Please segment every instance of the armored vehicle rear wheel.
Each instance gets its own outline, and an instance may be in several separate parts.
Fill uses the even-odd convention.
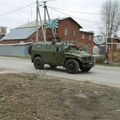
[[[52,64],[48,65],[52,68],[50,69],[54,69],[58,66],[54,65],[50,65]]]
[[[68,59],[65,64],[65,68],[68,73],[72,73],[75,74],[73,73],[78,73],[79,69],[79,64],[76,60],[72,59]]]
[[[86,67],[80,67],[81,71],[83,72],[87,72],[92,68]]]
[[[35,57],[33,63],[34,63],[34,67],[37,69],[43,69],[44,68],[44,64],[41,58],[39,57]]]

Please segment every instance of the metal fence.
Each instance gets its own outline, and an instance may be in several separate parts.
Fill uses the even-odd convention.
[[[30,44],[17,44],[11,45],[7,45],[3,44],[5,45],[1,44],[0,45],[0,56],[18,56],[22,57],[29,56],[28,52],[28,48]]]

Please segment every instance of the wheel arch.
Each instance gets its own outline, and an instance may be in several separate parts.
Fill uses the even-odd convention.
[[[65,59],[64,64],[64,66],[65,68],[65,64],[67,60],[72,59],[76,60],[79,64],[79,68],[82,63],[76,58],[73,58],[69,57]]]
[[[32,63],[36,57],[41,57],[41,55],[37,54],[33,56],[35,57],[32,58]]]

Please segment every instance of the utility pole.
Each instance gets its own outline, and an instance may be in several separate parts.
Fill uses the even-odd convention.
[[[38,28],[39,30],[38,25],[38,18],[39,6],[38,0],[36,2],[36,42],[38,42]]]
[[[46,10],[47,6],[46,5],[46,1],[44,1],[44,30],[45,38],[44,42],[46,42],[46,25],[45,27],[46,21]]]
[[[44,41],[45,43],[46,41],[46,24],[45,26],[46,22],[46,16],[47,14],[49,21],[50,19],[50,18],[48,10],[46,5],[46,1],[43,1],[44,15],[44,22],[42,22],[42,20],[40,12],[39,6],[43,6],[41,5],[39,5],[39,1],[37,0],[36,3],[36,41],[37,43],[39,39],[38,34],[38,28],[39,30],[38,21],[38,16],[40,19],[41,27],[43,35]],[[55,39],[55,34],[53,30],[53,29],[52,27],[52,32]]]
[[[46,11],[45,15],[47,13],[48,18],[49,22],[51,20],[50,17],[47,6],[46,5],[45,3],[46,8],[45,6],[45,13]],[[53,28],[51,28],[52,30],[53,35],[56,41],[56,39],[55,32],[54,32]],[[45,19],[46,19],[46,18],[45,17]]]
[[[44,30],[43,24],[40,12],[40,8],[39,11],[39,17],[41,25],[42,33],[43,34],[44,42],[47,42],[45,40],[46,38]]]
[[[107,45],[108,41],[108,37],[106,37],[106,43],[105,41],[106,46],[106,50],[105,57],[105,62],[103,63],[108,64],[108,43]]]

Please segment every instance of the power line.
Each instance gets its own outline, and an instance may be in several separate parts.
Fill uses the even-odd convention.
[[[83,14],[95,15],[99,15],[97,16],[102,15],[102,14],[97,13],[93,13],[80,11],[76,11],[64,9],[52,7],[50,5],[51,8],[64,11],[76,13]],[[49,6],[48,5],[48,7],[49,7]]]
[[[93,24],[91,27],[86,24],[87,25],[81,25],[84,26],[83,28],[87,29],[85,28],[89,29],[87,28],[91,29],[91,28],[95,29],[99,29],[98,24],[99,26],[100,22],[91,21],[89,20],[83,19],[73,16],[70,15],[64,12],[58,10],[52,7],[48,6],[50,9],[55,10],[55,11],[65,15],[66,16],[70,16],[76,19],[77,19],[91,23],[97,24],[93,26]]]
[[[48,2],[55,1],[57,0],[42,0],[39,2]]]
[[[33,5],[34,4],[36,3],[34,2],[32,3],[27,5],[13,10],[2,14],[0,14],[0,17],[8,15],[16,12],[22,9],[24,9]]]
[[[88,20],[79,18],[74,16],[72,16],[68,14],[58,10],[60,8],[56,8],[48,6],[49,8],[63,14],[67,16],[70,16],[76,19],[77,19],[88,22],[98,24],[98,22]],[[32,3],[27,5],[13,10],[5,13],[4,14],[0,14],[0,17],[8,15],[16,12],[22,9],[24,9],[31,6],[35,4],[35,2]],[[98,14],[96,13],[85,13],[88,14]],[[72,11],[75,12],[79,12],[82,13],[80,11]],[[54,1],[54,0],[50,0],[46,2],[53,1]],[[93,28],[93,26],[91,27],[92,28]],[[40,2],[42,2],[41,0]],[[83,11],[83,13],[84,13],[84,12]],[[84,26],[84,25],[83,24],[83,26]],[[87,26],[87,28],[88,28],[88,27]],[[90,27],[89,27],[89,28],[90,28]]]
[[[54,8],[49,6],[49,8],[63,14],[67,16],[70,16],[76,19],[77,19],[88,22],[98,24],[100,22],[92,21],[88,20],[79,18],[74,16],[72,16],[68,14],[58,10]]]

